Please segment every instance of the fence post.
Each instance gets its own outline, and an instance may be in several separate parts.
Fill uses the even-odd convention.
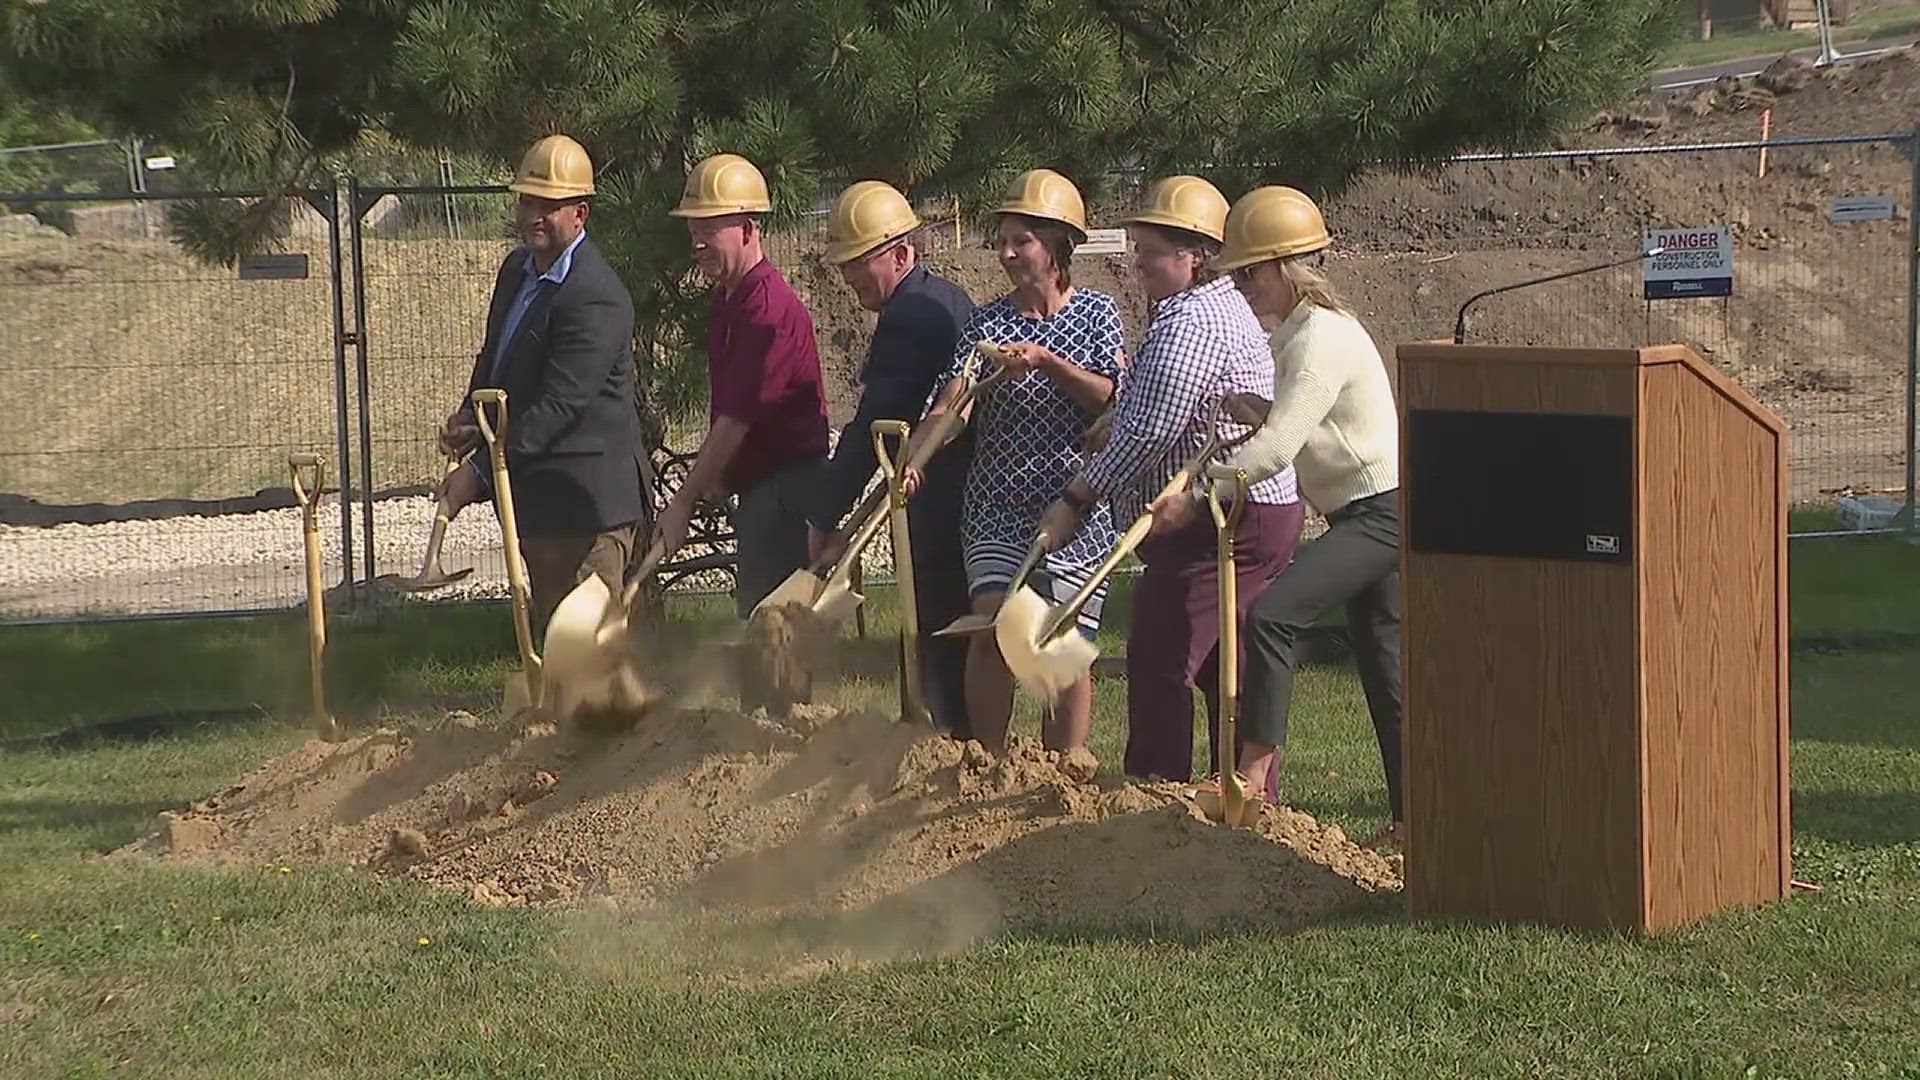
[[[334,373],[336,404],[337,469],[342,537],[342,592],[350,608],[358,606],[358,591],[354,585],[354,549],[350,476],[350,430],[347,381],[346,350],[349,338],[345,329],[343,248],[340,235],[342,183],[340,176],[332,176],[328,196],[328,233],[331,273],[331,290],[334,343]]]
[[[353,278],[355,325],[353,340],[356,348],[359,425],[364,580],[370,590],[375,578],[375,560],[371,458],[370,385],[363,233],[364,197],[356,175],[349,173],[347,177],[349,196],[351,263]]]
[[[1905,503],[1901,513],[1906,528],[1910,533],[1916,528],[1916,431],[1920,426],[1920,417],[1916,416],[1920,352],[1920,126],[1916,126],[1909,138],[1907,146],[1910,168],[1909,228],[1908,234],[1909,280],[1907,297],[1908,319],[1905,430]]]

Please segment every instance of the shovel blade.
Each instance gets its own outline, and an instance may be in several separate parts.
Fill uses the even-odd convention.
[[[640,676],[630,650],[631,632],[625,603],[611,592],[598,574],[590,574],[565,597],[549,621],[541,669],[548,716],[557,722],[631,723],[666,699],[666,693]]]
[[[994,621],[995,638],[1007,667],[1023,687],[1042,701],[1050,701],[1079,680],[1090,668],[1098,649],[1072,626],[1043,643],[1040,639],[1041,631],[1055,618],[1056,610],[1031,588],[1023,587],[1004,601]]]
[[[401,577],[397,575],[385,575],[380,580],[399,591],[410,592],[421,592],[443,587],[457,582],[469,576],[473,571],[472,566],[449,572],[434,568],[422,574],[412,577]]]
[[[847,588],[833,588],[825,591],[811,605],[814,613],[824,621],[837,624],[851,617],[864,602],[864,596]]]
[[[1213,823],[1223,825],[1230,829],[1250,829],[1257,825],[1259,818],[1260,803],[1243,795],[1237,796],[1210,791],[1197,791],[1193,796],[1194,801],[1206,818]]]
[[[758,614],[766,609],[788,605],[813,606],[826,584],[820,577],[805,568],[794,572],[755,606],[751,614]]]
[[[558,714],[565,715],[578,700],[595,697],[613,677],[625,647],[625,620],[608,620],[610,606],[615,606],[613,595],[598,574],[589,574],[567,594],[549,619],[543,657],[543,681]]]

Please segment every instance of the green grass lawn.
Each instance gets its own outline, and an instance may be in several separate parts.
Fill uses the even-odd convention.
[[[1731,913],[1650,941],[1542,930],[1411,925],[1391,902],[1368,915],[1285,935],[1007,934],[956,957],[841,971],[791,985],[701,989],[580,963],[594,943],[583,920],[563,913],[473,907],[465,899],[345,869],[154,867],[97,858],[147,830],[158,812],[204,795],[300,739],[306,648],[299,618],[0,631],[0,670],[9,693],[0,740],[137,715],[202,710],[164,735],[0,751],[0,1076],[811,1077],[1920,1077],[1920,646],[1920,548],[1887,539],[1796,543],[1793,605],[1797,639],[1861,639],[1851,651],[1800,650],[1793,667],[1796,876],[1826,887],[1762,911]],[[353,727],[455,707],[491,709],[513,643],[504,608],[413,612],[334,630],[334,708]],[[1306,671],[1288,761],[1289,797],[1306,811],[1355,831],[1377,826],[1385,810],[1372,738],[1351,672],[1336,664]],[[1095,749],[1104,762],[1117,760],[1124,682],[1103,678]],[[883,681],[858,678],[829,692],[844,703],[885,701]],[[676,613],[690,627],[724,623],[723,604],[695,599]],[[879,658],[892,617],[878,596],[866,651]]]
[[[1662,51],[1658,64],[1664,68],[1706,64],[1752,56],[1773,55],[1820,45],[1817,28],[1787,31],[1766,26],[1718,30],[1706,41],[1697,40],[1697,25],[1689,21],[1686,32]],[[1847,25],[1831,28],[1836,52],[1845,54],[1850,44],[1920,32],[1920,3],[1915,0],[1865,0],[1854,5],[1853,16]]]

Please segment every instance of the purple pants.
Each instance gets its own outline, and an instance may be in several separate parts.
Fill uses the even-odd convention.
[[[1176,533],[1148,538],[1137,550],[1146,567],[1134,586],[1127,654],[1128,686],[1128,738],[1123,765],[1128,776],[1186,782],[1192,779],[1193,689],[1198,685],[1205,696],[1209,721],[1209,757],[1215,760],[1220,706],[1218,688],[1219,597],[1215,525],[1203,509],[1198,518]],[[1248,504],[1234,539],[1237,619],[1243,624],[1249,607],[1292,560],[1303,526],[1304,504],[1297,501],[1287,505]],[[1280,798],[1278,757],[1265,782],[1268,800]],[[1240,671],[1245,671],[1245,636],[1239,638]]]

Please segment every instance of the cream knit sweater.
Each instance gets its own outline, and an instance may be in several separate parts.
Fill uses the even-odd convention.
[[[1321,514],[1330,514],[1355,500],[1398,487],[1398,417],[1384,363],[1368,332],[1353,317],[1302,302],[1270,336],[1275,356],[1275,381],[1271,412],[1255,435],[1227,460],[1214,466],[1214,473],[1243,468],[1252,482],[1294,465],[1302,493]]]

